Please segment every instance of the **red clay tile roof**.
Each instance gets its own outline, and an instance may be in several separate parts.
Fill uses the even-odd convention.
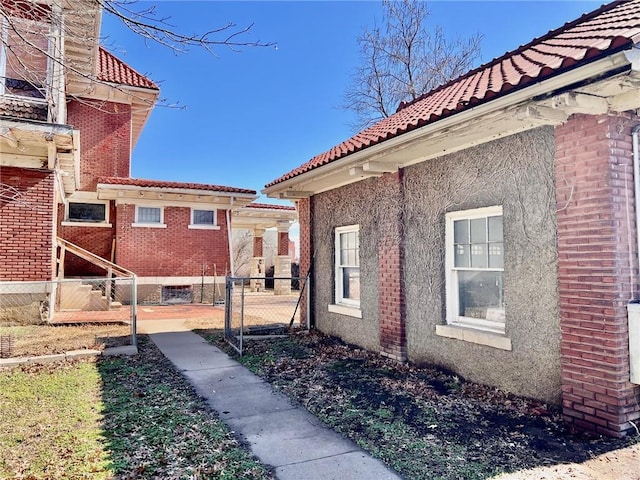
[[[100,46],[98,60],[98,79],[106,82],[136,87],[158,90],[158,86],[151,80],[145,76],[137,72],[128,65]]]
[[[362,150],[426,125],[536,83],[626,48],[640,41],[640,0],[619,0],[604,6],[538,38],[432,91],[409,103],[401,105],[396,113],[384,119],[268,184],[267,188]]]
[[[99,184],[117,185],[126,186],[132,186],[148,188],[180,189],[210,191],[215,192],[244,194],[255,195],[257,191],[253,190],[225,186],[204,184],[154,180],[146,179],[139,179],[127,177],[103,177],[98,180]]]
[[[296,211],[295,207],[291,206],[271,204],[255,203],[251,203],[245,206],[248,208],[266,209],[279,210]]]

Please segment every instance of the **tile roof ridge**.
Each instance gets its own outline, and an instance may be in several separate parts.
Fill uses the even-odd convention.
[[[110,51],[103,45],[98,45],[99,52],[103,53],[117,62],[123,66],[127,69],[132,73],[138,76],[143,82],[148,84],[148,86],[144,86],[140,88],[148,88],[152,89],[159,90],[159,87],[156,82],[151,79],[148,75],[141,73],[119,57]],[[118,81],[116,81],[112,78],[106,78],[106,81],[131,86],[137,87],[140,85],[132,85]],[[98,75],[102,74],[106,77],[109,77],[108,73],[99,71]],[[101,62],[98,62],[98,68],[100,69]]]
[[[287,205],[274,204],[270,204],[257,202],[253,202],[245,206],[248,208],[266,209],[285,210],[295,211],[296,209],[295,207]]]
[[[396,111],[396,113],[418,102],[467,78],[512,58],[517,55],[529,49],[555,37],[559,34],[565,31],[613,9],[622,4],[636,2],[640,0],[616,0],[602,5],[596,10],[583,14],[576,19],[565,23],[561,26],[552,30],[541,36],[537,37],[513,50],[507,51],[502,55],[491,60],[469,71],[462,75],[419,96],[412,100],[400,103]]]
[[[104,183],[112,185],[129,185],[152,188],[162,188],[163,185],[172,188],[178,188],[208,190],[233,191],[232,192],[253,194],[257,193],[255,190],[238,187],[223,185],[170,180],[162,180],[145,178],[125,177],[110,176],[108,177],[98,177],[98,183]]]

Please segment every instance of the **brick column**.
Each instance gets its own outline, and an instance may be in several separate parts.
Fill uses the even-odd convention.
[[[263,240],[264,230],[258,230],[254,230],[253,243],[253,257],[263,257]]]
[[[636,232],[634,206],[631,127],[638,121],[626,116],[593,116],[575,115],[556,129],[556,159],[555,164],[558,238],[559,298],[561,329],[562,394],[564,419],[579,430],[590,430],[614,436],[623,436],[640,417],[640,387],[629,383],[629,365],[628,334],[626,305],[638,292],[638,268],[635,244]]]
[[[402,170],[395,173],[384,175],[380,180],[380,188],[385,189],[392,200],[388,206],[391,210],[389,215],[384,217],[392,224],[379,226],[382,237],[378,246],[378,287],[380,346],[382,355],[404,362],[407,358],[406,345],[405,316],[406,310],[405,306],[404,273],[403,269],[404,261],[404,242],[402,224]]]
[[[250,263],[250,276],[254,278],[254,279],[250,280],[250,291],[254,292],[263,290],[265,285],[264,281],[265,273],[265,266],[263,254],[263,236],[266,230],[257,228],[253,230],[253,256]],[[255,279],[256,277],[260,277],[263,279]]]
[[[310,270],[313,255],[312,220],[312,203],[313,197],[297,200],[296,206],[299,224],[299,277],[306,277]],[[299,308],[300,314],[300,322],[302,326],[308,325],[312,325],[312,318],[307,318],[307,289],[311,287],[310,295],[313,293],[313,283],[305,286],[305,291],[302,295]],[[310,281],[313,282],[313,277]]]
[[[289,229],[290,227],[288,222],[283,222],[278,224],[278,243],[277,248],[278,254],[275,260],[274,276],[278,277],[291,277],[291,259],[289,255]],[[274,295],[285,295],[291,293],[291,280],[274,280]]]
[[[289,256],[289,223],[279,223],[277,229],[278,229],[277,246],[277,256]]]

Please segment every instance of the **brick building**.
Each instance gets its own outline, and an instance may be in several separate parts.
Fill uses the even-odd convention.
[[[131,178],[131,153],[160,94],[156,84],[98,45],[101,15],[99,2],[84,0],[59,5],[15,0],[2,0],[1,30],[5,36],[0,46],[0,281],[36,281],[75,277],[104,276],[107,263],[137,275],[139,301],[160,302],[201,282],[211,283],[215,275],[221,277],[231,272],[230,235],[233,216],[243,217],[243,209],[257,197],[255,190],[226,186]],[[282,240],[288,246],[288,227],[292,221],[290,210],[283,216],[273,209],[271,218],[264,220],[267,229],[282,224]],[[88,255],[73,255],[83,249],[100,258],[97,263]]]
[[[270,196],[295,200],[299,211],[301,275],[313,267],[311,319],[318,329],[401,361],[428,362],[446,367],[469,379],[563,406],[564,418],[575,427],[621,437],[634,429],[640,416],[640,335],[630,302],[639,298],[638,233],[640,98],[640,0],[626,0],[606,5],[399,107],[397,112],[268,184],[263,191]]]

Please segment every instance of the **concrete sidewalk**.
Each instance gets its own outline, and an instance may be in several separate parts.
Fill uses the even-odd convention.
[[[277,478],[281,480],[349,480],[353,479],[374,480],[401,479],[397,474],[369,455],[354,443],[321,424],[319,420],[304,409],[293,405],[285,396],[273,391],[270,385],[198,335],[185,329],[181,320],[164,320],[156,322],[144,321],[139,324],[140,330],[148,334],[162,352],[219,414],[220,418],[249,446],[254,455],[264,463],[274,467]]]

